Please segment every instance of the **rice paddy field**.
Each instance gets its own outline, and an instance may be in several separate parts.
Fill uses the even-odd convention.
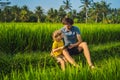
[[[91,55],[92,61],[95,65],[95,69],[90,69],[85,59],[83,54],[77,55],[72,56],[75,60],[80,66],[79,68],[76,68],[68,63],[67,65],[66,63],[66,70],[64,71],[63,72],[60,68],[60,64],[56,63],[55,59],[50,56],[50,54],[52,43],[52,32],[55,30],[62,28],[63,25],[59,23],[0,23],[0,80],[119,80],[120,78],[120,24],[75,24],[73,25],[78,26],[81,32],[82,39],[88,43]]]

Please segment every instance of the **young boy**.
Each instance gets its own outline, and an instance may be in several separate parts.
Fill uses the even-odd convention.
[[[56,30],[53,34],[52,37],[54,41],[52,45],[52,50],[51,54],[54,58],[55,56],[55,60],[56,58],[59,63],[60,61],[61,69],[64,70],[65,70],[65,62],[69,61],[69,62],[75,66],[78,66],[74,60],[73,60],[71,56],[69,56],[70,60],[70,61],[66,59],[64,55],[62,54],[63,52],[62,53],[63,49],[64,49],[68,46],[64,46],[63,39],[62,41],[63,36],[62,38],[62,32],[60,30]]]

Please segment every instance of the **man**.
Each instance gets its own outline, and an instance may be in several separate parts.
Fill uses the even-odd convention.
[[[62,22],[64,26],[65,27],[61,28],[61,30],[64,36],[63,41],[64,41],[64,45],[69,46],[67,48],[63,50],[63,55],[65,55],[68,60],[69,58],[68,52],[71,56],[72,55],[77,54],[81,52],[82,50],[83,52],[85,57],[90,67],[90,68],[94,68],[94,66],[92,62],[91,61],[90,53],[88,47],[87,43],[82,41],[80,33],[80,30],[77,28],[79,27],[73,26],[74,23],[72,19],[68,18],[64,18],[62,21]]]

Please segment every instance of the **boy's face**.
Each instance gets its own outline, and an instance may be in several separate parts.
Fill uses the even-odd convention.
[[[62,40],[63,36],[63,34],[61,33],[56,37],[56,41],[58,41]]]
[[[56,40],[58,41],[62,40],[62,36],[61,35],[57,37]]]

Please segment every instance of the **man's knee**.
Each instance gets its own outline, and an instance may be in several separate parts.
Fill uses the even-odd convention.
[[[69,51],[67,49],[62,49],[64,50],[61,52],[65,53]]]
[[[87,42],[83,42],[78,45],[81,47],[85,45],[87,45]]]
[[[87,42],[82,42],[83,45],[87,45]]]
[[[67,55],[69,55],[69,53],[67,49],[63,49],[63,51],[62,51],[64,56]]]

